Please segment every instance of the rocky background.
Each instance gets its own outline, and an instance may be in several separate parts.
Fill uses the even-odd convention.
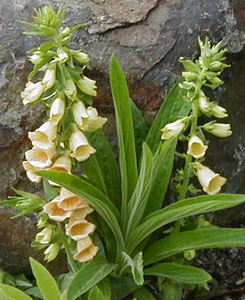
[[[88,23],[86,27],[77,31],[72,43],[73,49],[81,49],[90,54],[92,70],[89,76],[97,80],[99,93],[94,103],[102,114],[108,117],[107,131],[113,143],[113,108],[110,93],[108,75],[108,65],[111,55],[117,56],[126,72],[132,96],[150,124],[171,85],[176,81],[181,72],[181,65],[177,62],[180,56],[191,59],[198,56],[197,36],[203,38],[207,36],[214,44],[222,39],[229,52],[228,61],[232,66],[222,74],[226,84],[213,95],[214,99],[227,109],[230,115],[229,119],[234,133],[231,137],[224,139],[215,139],[210,143],[209,158],[211,167],[230,179],[226,187],[227,192],[245,192],[245,77],[245,0],[101,0],[69,0],[66,24],[70,26],[80,23]],[[27,51],[41,43],[38,37],[31,38],[21,33],[27,28],[19,20],[31,21],[33,10],[49,2],[41,0],[0,0],[0,100],[0,199],[4,199],[11,194],[11,186],[32,191],[40,189],[28,181],[22,167],[23,154],[30,146],[27,137],[27,132],[38,127],[46,116],[41,106],[23,107],[19,94],[24,88],[31,65],[27,60]],[[0,267],[13,272],[27,271],[27,258],[33,253],[29,246],[31,240],[35,235],[35,216],[11,220],[12,211],[0,206]],[[218,223],[228,225],[244,217],[243,209],[239,208],[219,215]],[[65,4],[62,0],[50,2],[56,5]]]

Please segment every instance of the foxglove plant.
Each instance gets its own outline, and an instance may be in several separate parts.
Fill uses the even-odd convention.
[[[115,110],[119,150],[119,164],[115,158],[114,154],[101,129],[107,119],[99,116],[97,111],[92,105],[91,97],[96,96],[96,82],[84,75],[90,57],[79,50],[71,50],[67,45],[71,39],[74,31],[83,25],[61,28],[65,8],[59,8],[57,12],[49,5],[36,10],[35,24],[26,23],[33,28],[26,33],[45,36],[52,39],[31,51],[30,61],[35,65],[22,96],[24,105],[40,102],[46,106],[49,118],[41,127],[28,134],[34,148],[26,152],[26,160],[23,165],[30,180],[37,183],[44,179],[45,201],[38,196],[16,190],[17,195],[1,203],[23,210],[17,216],[39,210],[39,218],[37,226],[40,230],[33,244],[37,249],[43,249],[46,261],[53,260],[64,245],[71,273],[64,275],[59,288],[55,280],[42,265],[31,259],[31,265],[42,299],[73,300],[119,300],[129,297],[140,300],[168,299],[181,300],[185,288],[206,284],[212,277],[202,269],[190,266],[196,250],[217,247],[245,246],[245,229],[218,228],[209,224],[201,215],[195,227],[185,230],[183,224],[189,217],[234,206],[245,202],[245,195],[218,194],[227,179],[202,164],[209,146],[204,134],[205,130],[219,137],[228,137],[231,133],[230,125],[213,121],[199,126],[198,117],[203,114],[208,117],[224,118],[228,115],[225,109],[210,101],[203,91],[203,87],[216,88],[224,82],[219,78],[221,70],[228,66],[223,63],[225,50],[221,50],[221,43],[212,47],[207,39],[203,42],[199,39],[201,56],[194,62],[180,58],[185,69],[180,80],[170,91],[149,130],[138,108],[130,98],[125,76],[117,59],[113,56],[110,66],[110,81]],[[175,154],[184,160],[184,168],[177,171],[172,181],[177,192],[176,201],[168,206],[164,200],[172,172]],[[14,295],[11,299],[31,300],[30,296],[5,284],[0,284],[0,296]],[[190,181],[196,175],[205,195],[185,197],[199,192]],[[177,153],[176,148],[178,139],[186,144],[186,153]],[[77,164],[83,172],[75,176]]]

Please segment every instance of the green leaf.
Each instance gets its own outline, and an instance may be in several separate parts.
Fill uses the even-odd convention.
[[[193,250],[214,248],[233,247],[245,247],[245,229],[215,228],[210,228],[191,231],[187,231],[176,234],[171,235],[154,243],[144,251],[144,261],[146,265],[159,261],[168,257],[187,250]]]
[[[32,298],[23,292],[16,288],[5,284],[0,284],[0,299],[3,300],[33,300]]]
[[[135,230],[133,230],[131,235],[130,235],[126,245],[127,253],[131,254],[131,253],[138,244],[156,230],[169,223],[186,217],[198,214],[224,209],[235,206],[241,204],[245,202],[245,195],[234,194],[220,194],[216,195],[207,195],[189,198],[172,204],[163,209],[157,211],[149,215],[142,224],[138,226]]]
[[[143,263],[143,254],[144,253],[140,252],[132,259],[127,253],[123,252],[122,251],[123,258],[126,260],[127,264],[131,269],[132,274],[135,282],[137,285],[143,285],[144,283]]]
[[[156,300],[156,299],[152,294],[146,287],[143,287],[134,292],[134,297],[135,297],[139,300]],[[168,300],[170,300],[169,298]]]
[[[28,80],[31,80],[37,73],[45,64],[49,63],[50,60],[54,57],[54,53],[53,52],[51,53],[47,53],[43,59],[42,59],[40,63],[35,65],[32,71],[33,72],[30,72],[28,76]]]
[[[163,203],[166,192],[168,188],[170,177],[171,177],[174,160],[175,151],[177,143],[177,139],[169,139],[163,143],[159,145],[159,146],[154,156],[153,163],[153,177],[151,183],[149,195],[150,202],[149,200],[145,213],[145,217],[146,216],[153,212],[162,208]]]
[[[67,298],[70,300],[74,300],[78,297],[82,295],[98,283],[107,276],[115,269],[117,265],[108,263],[107,262],[102,256],[97,256],[90,262],[85,265],[76,275],[72,281],[68,289]]]
[[[180,98],[179,91],[180,90],[178,85],[181,80],[181,78],[172,88],[169,92],[158,112],[151,127],[148,135],[146,141],[148,145],[151,149],[153,153],[157,150],[158,145],[160,141],[161,134],[161,130],[165,125],[178,119],[184,117],[188,115],[191,107],[190,103],[184,101]]]
[[[180,286],[176,284],[167,283],[163,283],[162,285],[161,283],[161,294],[162,300],[181,300],[182,298],[182,290],[181,286]]]
[[[212,279],[212,278],[208,273],[201,269],[194,267],[183,265],[171,263],[161,263],[149,268],[144,269],[146,275],[150,275],[168,278],[175,281],[188,284],[202,284]]]
[[[128,89],[125,76],[118,61],[115,57],[112,57],[110,67],[110,81],[116,116],[116,120],[117,130],[119,149],[119,159],[122,182],[122,223],[125,225],[127,221],[126,218],[127,203],[132,195],[134,190],[137,183],[138,176],[137,169],[137,163],[135,145],[133,124],[130,100],[129,95]]]
[[[118,278],[114,277],[111,277],[112,289],[112,300],[119,300],[123,299],[130,294],[136,290],[139,289],[139,286],[135,284],[135,282],[132,278],[126,277],[122,277]]]
[[[153,156],[151,151],[145,142],[143,145],[143,153],[140,172],[139,178],[134,192],[130,200],[128,207],[128,211],[127,216],[128,216],[127,225],[126,238],[133,228],[135,228],[139,224],[143,216],[149,197],[148,197],[150,189],[153,172]]]
[[[73,175],[68,174],[63,172],[49,171],[39,171],[35,173],[39,174],[38,175],[53,181],[59,184],[72,192],[88,201],[88,202],[106,222],[114,234],[115,238],[116,238],[118,247],[118,251],[124,248],[124,242],[120,227],[118,223],[119,213],[117,209],[109,199],[100,191],[84,180]]]
[[[43,298],[38,288],[39,287],[31,287],[33,288],[26,289],[25,292],[29,295],[39,299],[43,299]]]
[[[57,196],[58,196],[59,193],[57,189],[48,182],[48,180],[44,179],[43,181],[43,185],[45,197],[46,202],[47,201],[49,201],[53,199]]]
[[[48,42],[43,42],[45,43],[41,44],[40,49],[40,51],[45,53],[51,49],[52,49],[57,47],[57,43],[54,41],[46,41]]]
[[[108,275],[107,277],[103,279],[103,280],[98,283],[98,286],[102,292],[106,300],[111,300],[112,288],[110,278]]]
[[[145,120],[140,111],[132,99],[130,99],[131,108],[133,121],[134,132],[135,140],[136,151],[138,162],[140,159],[142,148],[143,143],[145,140],[149,130]]]
[[[60,298],[60,300],[68,300],[67,295],[67,290],[65,290],[62,294]]]
[[[110,146],[102,130],[98,130],[88,135],[89,141],[92,146],[96,149],[96,153],[92,157],[96,157],[100,170],[101,175],[103,178],[104,184],[106,188],[107,193],[112,202],[118,207],[120,207],[121,193],[121,188],[120,175],[118,167],[114,155]],[[91,182],[95,183],[95,179],[93,179],[97,177],[97,174],[93,174],[87,170],[89,167],[87,163],[85,163],[85,168],[86,174]]]
[[[101,290],[96,286],[94,286],[90,291],[88,296],[88,300],[106,300],[106,299],[103,294]]]
[[[30,262],[32,270],[33,273],[37,281],[37,285],[42,295],[44,300],[59,300],[60,296],[60,294],[58,286],[55,280],[48,270],[38,262],[34,259],[30,257]]]

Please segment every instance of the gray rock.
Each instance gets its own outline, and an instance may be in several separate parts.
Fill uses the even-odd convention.
[[[243,192],[245,156],[244,118],[245,114],[243,102],[245,94],[244,83],[245,5],[243,0],[139,0],[118,1],[108,0],[99,1],[95,0],[69,0],[66,22],[69,26],[81,23],[88,23],[87,27],[78,31],[72,42],[73,49],[82,49],[90,54],[93,71],[89,74],[98,81],[99,94],[94,104],[113,121],[113,111],[108,80],[108,65],[111,55],[117,55],[128,77],[131,95],[143,112],[149,124],[170,88],[180,74],[181,67],[177,60],[181,56],[192,59],[198,56],[197,36],[208,37],[214,44],[222,39],[229,52],[229,58],[232,68],[224,73],[226,85],[212,96],[229,110],[230,118],[226,120],[231,122],[234,133],[232,137],[211,143],[209,161],[213,164],[215,169],[232,180],[226,189],[230,192]],[[42,39],[37,37],[31,38],[21,33],[27,28],[19,20],[30,21],[33,13],[33,9],[44,5],[47,1],[35,0],[1,0],[0,5],[1,16],[0,25],[1,30],[0,51],[0,95],[1,99],[0,114],[0,168],[1,166],[0,198],[4,199],[10,192],[10,186],[32,190],[39,189],[27,181],[21,165],[26,149],[30,146],[27,139],[27,131],[38,127],[45,118],[45,114],[43,108],[39,106],[24,107],[21,102],[20,93],[24,87],[28,73],[31,67],[27,60],[26,52],[31,48],[37,46]],[[21,254],[30,242],[31,237],[24,229],[22,233],[15,235],[16,240],[21,239],[26,243],[16,243],[15,250],[21,261]],[[0,258],[4,263],[4,267],[9,268],[13,262],[9,255],[9,244],[4,242],[0,238]],[[10,232],[12,227],[13,233],[19,221],[10,222],[8,218],[0,218],[0,232],[4,230],[7,221]],[[21,226],[27,229],[33,220],[23,217]],[[114,140],[110,124],[108,128],[112,141]],[[64,1],[49,1],[57,6]],[[4,215],[6,210],[1,208],[0,212]],[[217,154],[217,147],[222,150]],[[30,254],[28,249],[23,252]]]

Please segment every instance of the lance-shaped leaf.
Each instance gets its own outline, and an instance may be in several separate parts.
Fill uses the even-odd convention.
[[[212,279],[212,278],[208,273],[201,269],[194,267],[183,265],[171,263],[161,263],[149,268],[144,269],[146,275],[152,275],[160,277],[168,278],[175,281],[188,284],[202,284]]]
[[[108,225],[112,231],[117,241],[118,251],[124,248],[124,243],[122,234],[118,223],[119,213],[117,209],[109,199],[100,191],[84,180],[73,175],[68,174],[63,172],[49,171],[38,171],[38,175],[48,179],[55,182],[79,196],[87,201],[105,221]]]
[[[155,212],[148,216],[143,223],[136,228],[129,237],[126,245],[127,253],[131,254],[131,253],[139,243],[147,237],[153,232],[163,226],[179,219],[198,214],[219,210],[224,209],[235,206],[241,204],[245,202],[245,195],[222,194],[216,195],[207,195],[189,198],[172,204],[165,208]]]
[[[134,133],[132,116],[131,107],[128,89],[125,76],[118,61],[115,57],[112,57],[110,67],[110,81],[116,116],[116,122],[118,139],[119,147],[119,158],[120,168],[122,183],[122,213],[123,223],[126,223],[126,216],[127,204],[134,190],[137,183],[138,176],[137,169],[137,160],[136,155]]]
[[[32,258],[30,258],[30,262],[32,270],[33,273],[37,281],[37,285],[42,295],[44,300],[59,300],[60,298],[60,294],[58,286],[55,280],[48,270],[38,262]]]
[[[90,291],[88,295],[88,300],[107,300],[100,289],[96,286],[94,286]]]
[[[146,265],[156,262],[168,257],[187,250],[193,250],[214,248],[235,247],[245,247],[245,229],[217,228],[209,228],[205,229],[192,231],[187,231],[176,234],[171,235],[154,243],[144,251],[144,261]]]
[[[94,286],[107,276],[115,269],[117,265],[116,264],[112,264],[107,262],[104,257],[100,256],[98,256],[95,258],[90,262],[85,265],[84,266],[76,275],[68,288],[67,297],[67,299],[72,300],[74,300],[85,293]]]
[[[151,127],[148,135],[146,141],[153,153],[156,151],[161,137],[161,130],[165,125],[189,114],[191,106],[188,102],[182,100],[179,92],[180,90],[178,85],[181,80],[181,78],[172,88],[169,92],[158,112]]]
[[[136,299],[141,300],[156,300],[156,299],[152,294],[146,287],[143,287],[139,289],[135,292],[134,293],[134,297],[136,297]]]
[[[32,298],[20,290],[14,287],[4,284],[0,284],[0,299],[5,300],[33,300]]]
[[[127,264],[131,269],[132,274],[135,282],[137,285],[143,285],[144,281],[143,262],[143,254],[144,253],[140,252],[132,259],[127,253],[123,252],[122,253],[123,257],[127,263]]]

